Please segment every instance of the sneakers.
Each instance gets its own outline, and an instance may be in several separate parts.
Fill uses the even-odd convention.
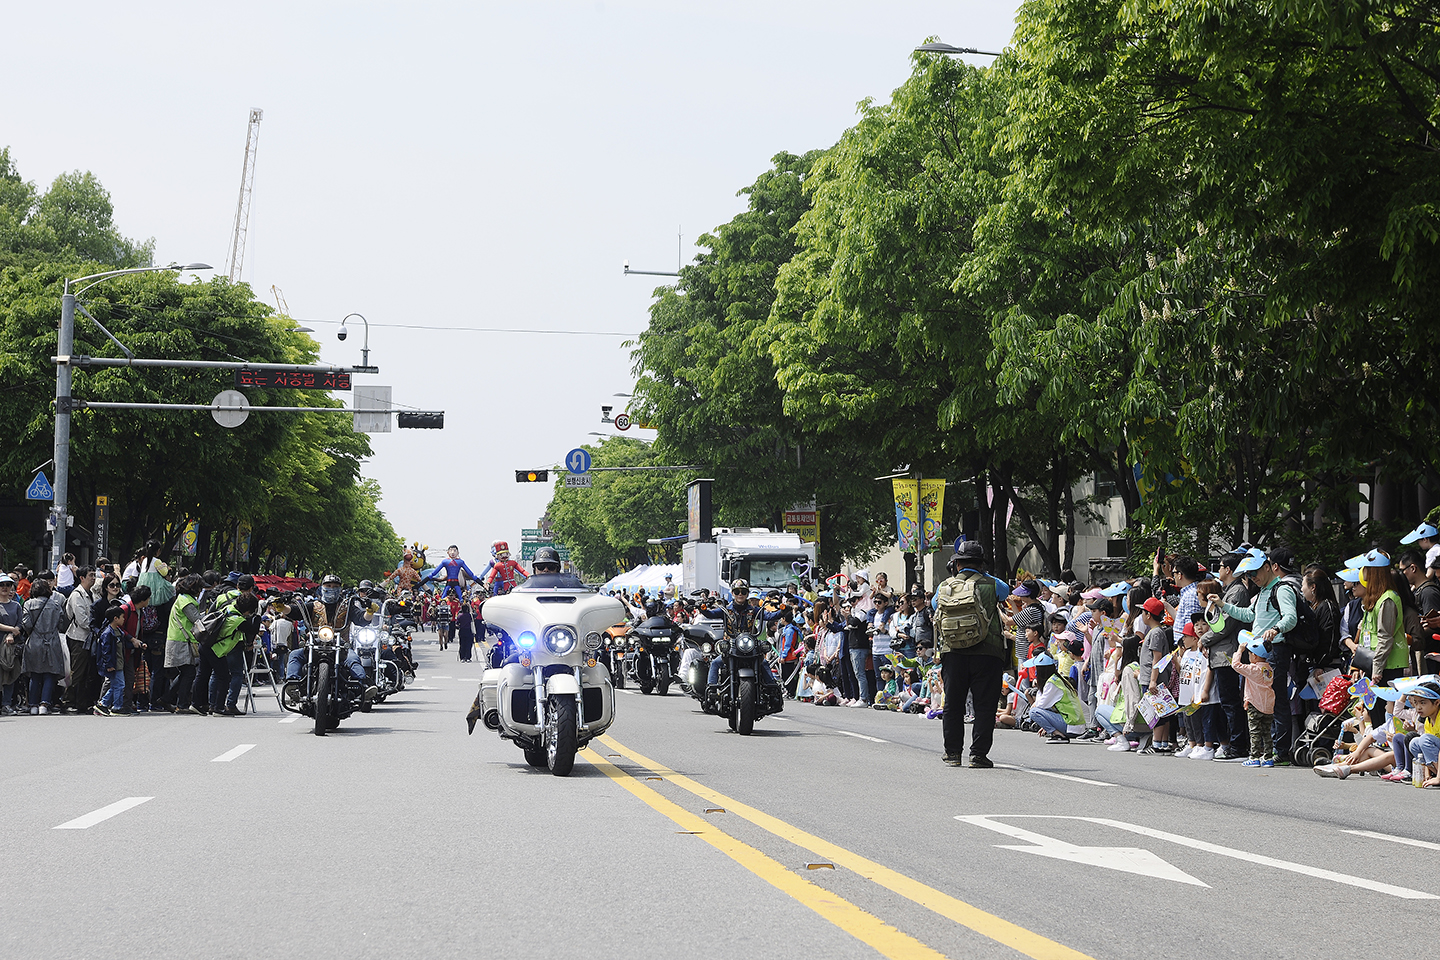
[[[1197,746],[1191,750],[1188,758],[1192,760],[1212,760],[1216,758],[1217,752],[1214,748],[1203,746]]]
[[[990,769],[994,767],[993,762],[988,757],[982,756],[971,756],[969,767],[977,769]]]
[[[49,705],[45,704],[41,704],[39,708],[39,715],[49,715],[51,712]]]
[[[1276,766],[1276,761],[1272,759],[1266,759],[1260,762],[1260,766],[1263,768],[1272,768]]]
[[[1189,758],[1192,754],[1195,748],[1187,744],[1181,749],[1176,751],[1174,755],[1179,758]]]
[[[1315,767],[1313,769],[1314,773],[1324,778],[1343,779],[1349,775],[1350,769],[1348,765],[1336,764],[1332,763]]]
[[[1213,760],[1221,762],[1243,759],[1244,758],[1232,751],[1229,745],[1222,745],[1214,751]]]
[[[112,716],[111,710],[102,704],[96,704],[92,711],[95,716],[109,717]]]
[[[961,767],[963,764],[963,760],[961,756],[956,754],[945,754],[942,759],[946,765],[954,767]]]
[[[1052,744],[1068,744],[1071,739],[1068,735],[1057,733],[1049,735],[1046,742]]]
[[[1106,749],[1110,752],[1129,752],[1138,750],[1139,746],[1138,742],[1121,739]]]
[[[1381,776],[1382,780],[1390,782],[1410,782],[1410,775],[1408,771],[1395,771]],[[1320,768],[1316,768],[1317,774]]]
[[[1262,761],[1257,758],[1247,758],[1241,765],[1245,767],[1261,767]]]
[[[39,706],[31,706],[29,709],[29,715],[34,716],[39,716]]]

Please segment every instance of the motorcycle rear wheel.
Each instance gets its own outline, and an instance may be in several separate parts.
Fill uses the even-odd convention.
[[[572,770],[577,750],[577,732],[578,722],[576,697],[566,694],[553,696],[547,705],[545,738],[547,765],[554,776],[568,776]]]
[[[749,736],[753,731],[756,717],[757,701],[757,693],[756,684],[753,679],[742,679],[740,683],[735,711],[737,717],[736,730],[740,735]]]
[[[331,663],[322,661],[318,664],[316,672],[316,692],[314,710],[315,721],[314,732],[316,736],[325,736],[329,719],[327,715],[330,711],[331,681]]]
[[[547,766],[547,753],[543,748],[524,749],[524,756],[527,763],[533,767],[542,768]]]

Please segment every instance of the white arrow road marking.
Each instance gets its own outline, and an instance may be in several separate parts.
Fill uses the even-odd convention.
[[[957,820],[988,829],[1034,845],[1032,846],[996,845],[1000,848],[1035,854],[1072,862],[1203,887],[1208,885],[1180,870],[1148,850],[1124,847],[1082,847],[1007,824],[995,822],[986,816],[956,816]]]
[[[429,679],[451,679],[454,678],[450,675],[434,675]]]
[[[52,829],[86,829],[139,805],[154,798],[152,797],[131,797],[116,802],[77,818],[58,825]]]
[[[1344,830],[1345,833],[1428,849],[1440,851],[1440,844],[1408,838],[1389,835],[1366,830]]]
[[[994,817],[1044,819],[1077,820],[1112,827],[1116,829],[1173,843],[1193,849],[1298,874],[1351,886],[1408,900],[1438,900],[1440,895],[1411,889],[1338,872],[1226,847],[1200,840],[1106,818],[1052,815],[1019,815],[1005,814],[974,817],[956,816],[957,820],[973,823],[1015,836],[1010,827],[991,822],[981,823],[976,821],[993,821]]]
[[[242,744],[212,759],[212,762],[230,762],[254,748],[257,744]]]
[[[1116,784],[1101,781],[1047,771],[1007,764],[997,763],[995,767],[1010,770],[1090,785],[1109,787]]]
[[[837,733],[851,737],[865,740],[877,743],[889,743],[889,741],[879,738],[843,730],[836,730]]]

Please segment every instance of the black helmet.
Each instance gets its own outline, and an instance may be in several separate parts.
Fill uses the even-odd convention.
[[[339,586],[342,582],[338,575],[332,573],[324,576],[321,581],[321,586],[332,584]]]
[[[553,572],[559,572],[561,561],[558,551],[554,547],[544,546],[536,550],[532,565],[535,571],[539,572],[542,565],[554,567]]]
[[[956,544],[956,551],[946,566],[953,572],[966,564],[975,563],[984,563],[986,559],[984,547],[977,541],[966,540]]]
[[[363,593],[367,593],[373,589],[373,582],[367,578],[359,582],[357,589]]]

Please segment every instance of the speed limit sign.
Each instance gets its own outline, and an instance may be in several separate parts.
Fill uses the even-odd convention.
[[[619,430],[624,431],[629,429],[632,423],[630,415],[626,413],[621,413],[616,416],[614,421],[615,427]]]

